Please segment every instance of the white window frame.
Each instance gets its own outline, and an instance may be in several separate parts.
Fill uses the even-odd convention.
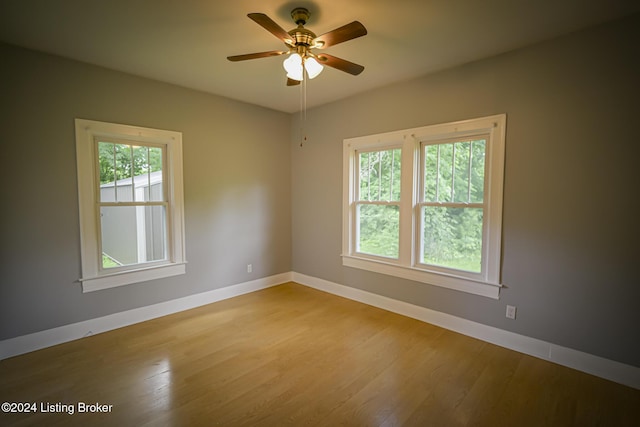
[[[81,280],[83,292],[89,292],[182,274],[186,273],[185,241],[182,158],[182,134],[178,132],[80,119],[75,119],[77,169],[80,222],[81,254],[82,275]],[[101,269],[102,257],[100,249],[99,194],[99,174],[95,138],[106,138],[110,140],[124,140],[128,142],[139,142],[163,147],[165,155],[164,161],[167,210],[167,256],[165,261],[158,262],[134,264],[125,268],[109,269]]]
[[[485,117],[366,136],[345,139],[343,143],[343,225],[342,258],[344,266],[366,270],[492,298],[498,299],[501,286],[500,278],[503,188],[506,114]],[[418,259],[421,243],[420,228],[421,152],[422,142],[440,141],[479,136],[486,136],[482,269],[481,273],[468,273],[457,270],[432,266],[420,263]],[[402,175],[400,213],[399,259],[387,259],[356,252],[356,223],[355,204],[357,192],[357,160],[358,152],[393,148],[402,145]]]

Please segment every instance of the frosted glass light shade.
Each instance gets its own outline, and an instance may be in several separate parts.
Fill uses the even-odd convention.
[[[312,57],[307,57],[304,63],[304,67],[306,70],[310,79],[312,79],[316,77],[322,72],[323,68],[323,66],[319,63],[318,63],[316,59]]]
[[[287,73],[287,77],[294,80],[301,81],[303,80],[303,71],[302,58],[297,53],[293,53],[283,62],[283,66]]]

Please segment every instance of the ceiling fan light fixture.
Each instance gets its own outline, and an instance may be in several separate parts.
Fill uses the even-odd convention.
[[[303,80],[303,65],[302,58],[298,53],[293,53],[283,62],[283,66],[287,73],[287,77],[294,80],[301,81]]]
[[[295,8],[291,13],[291,17],[298,26],[288,32],[264,13],[248,13],[248,17],[284,43],[289,51],[270,51],[228,56],[227,59],[234,62],[289,54],[283,65],[287,73],[287,86],[296,86],[306,78],[313,79],[321,73],[324,65],[356,76],[364,70],[363,66],[351,62],[328,54],[315,55],[311,50],[326,48],[366,35],[368,30],[358,21],[354,21],[319,36],[303,26],[308,22],[310,14],[306,8]]]
[[[310,79],[312,79],[316,77],[322,72],[323,68],[323,67],[316,59],[312,57],[307,57],[309,58],[306,58],[304,63],[304,67],[306,70]]]

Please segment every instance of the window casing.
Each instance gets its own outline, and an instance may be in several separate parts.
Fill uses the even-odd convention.
[[[506,114],[348,139],[344,140],[343,175],[343,265],[377,272],[494,298],[499,298],[500,274],[502,203]],[[372,206],[379,211],[397,209],[397,219],[389,215],[363,215],[363,208]],[[379,228],[376,234],[371,216]],[[375,245],[376,239],[385,244]],[[369,167],[373,158],[374,168]]]
[[[76,143],[81,239],[82,277],[83,292],[87,292],[186,273],[185,264],[182,177],[182,148],[181,133],[140,127],[76,119]]]

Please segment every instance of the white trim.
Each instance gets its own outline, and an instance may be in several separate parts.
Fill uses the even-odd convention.
[[[574,369],[628,386],[640,390],[640,368],[529,337],[426,308],[321,279],[294,272],[292,280],[297,283],[316,289],[376,307],[444,328],[503,347]]]
[[[498,300],[501,287],[501,285],[476,281],[463,277],[459,277],[444,273],[438,274],[407,266],[382,262],[382,261],[354,256],[342,255],[343,265],[347,267],[362,269],[392,276],[443,287],[450,289],[464,292],[487,297]]]
[[[94,121],[75,118],[80,234],[82,277],[80,278],[83,292],[88,292],[176,275],[185,273],[186,258],[184,237],[185,233],[184,216],[182,138],[181,132]],[[95,137],[110,139],[123,139],[129,142],[136,141],[142,143],[158,145],[164,148],[164,170],[168,173],[163,187],[166,192],[167,244],[168,259],[161,262],[151,263],[153,266],[141,264],[118,268],[118,271],[101,270],[100,231],[98,204],[98,172],[95,164],[97,157],[95,143]]]
[[[293,281],[299,284],[386,310],[447,329],[503,347],[632,387],[640,390],[640,368],[607,359],[533,338],[496,328],[451,315],[314,277],[294,272],[287,272],[276,275],[181,298],[106,316],[0,341],[0,360],[70,341],[186,310]]]
[[[271,287],[291,281],[291,271],[276,275],[184,297],[152,305],[129,310],[101,317],[0,341],[0,360],[96,334],[116,329],[216,302]]]
[[[372,135],[343,139],[343,187],[342,260],[344,266],[367,270],[495,299],[499,299],[503,192],[506,113],[490,116]],[[422,143],[433,143],[481,136],[486,140],[485,173],[485,183],[483,209],[484,215],[482,239],[482,268],[480,274],[424,264],[419,260],[421,227],[419,216],[421,198],[419,194],[421,175]],[[400,221],[399,256],[397,260],[386,260],[381,257],[357,252],[356,240],[357,235],[356,210],[361,201],[357,200],[358,152],[392,149],[400,146],[402,150],[402,186],[400,202]]]
[[[112,274],[104,274],[97,277],[85,279],[81,278],[83,292],[91,292],[110,288],[127,284],[164,278],[186,273],[186,263],[173,263],[154,266],[147,268],[140,268],[136,270],[131,270],[120,272],[116,272]]]

